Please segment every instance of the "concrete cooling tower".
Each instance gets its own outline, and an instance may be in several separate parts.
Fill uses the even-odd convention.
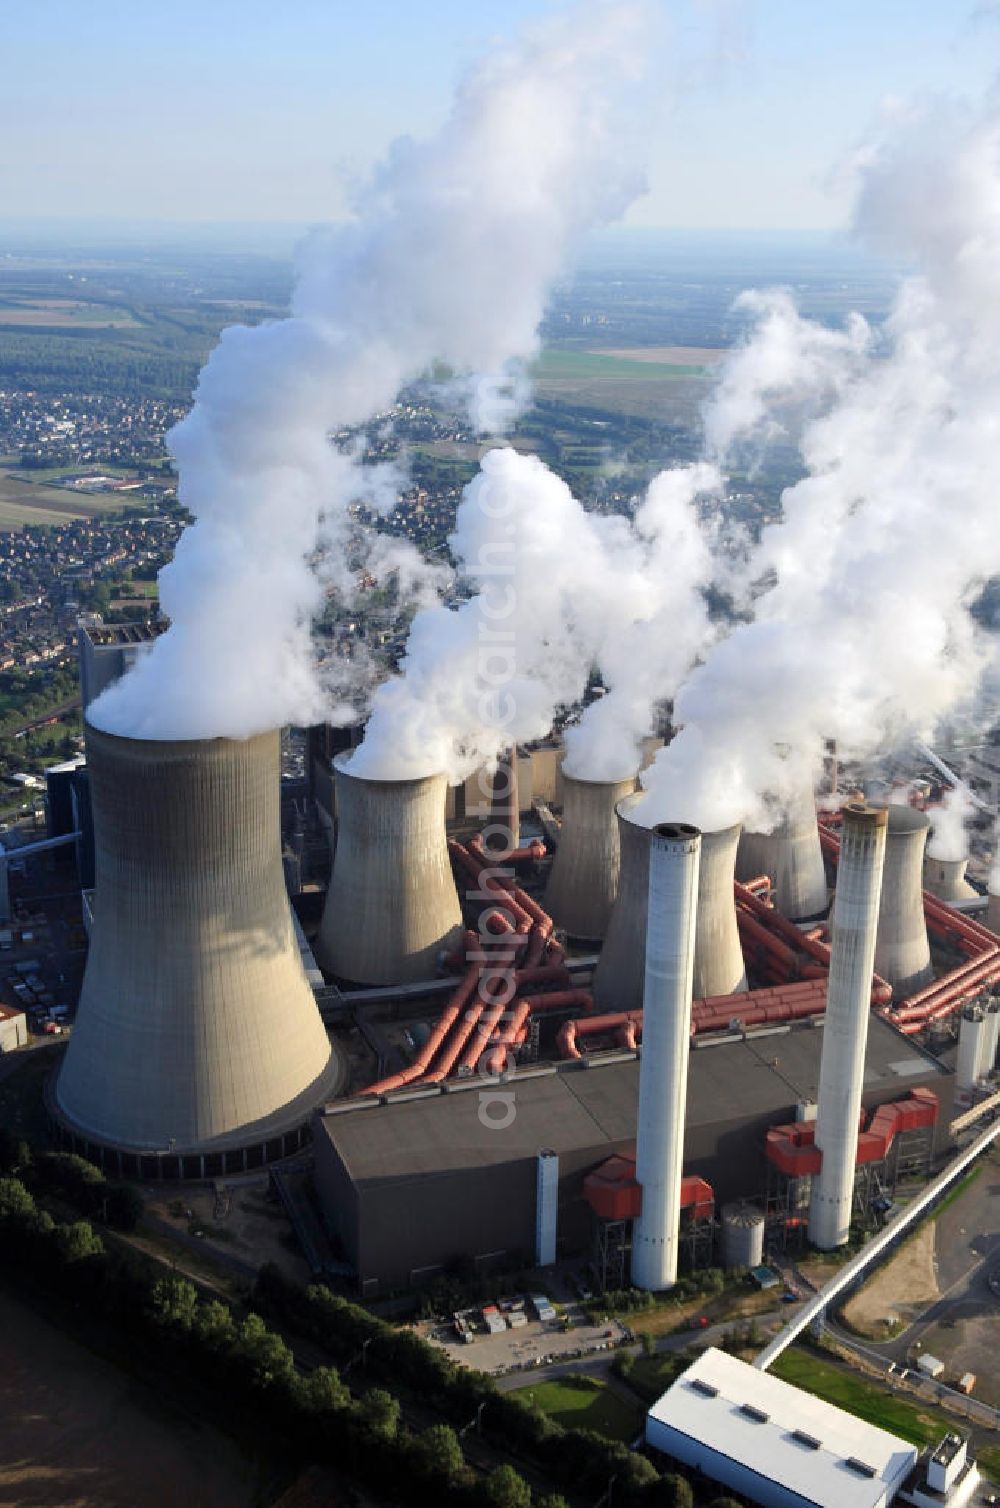
[[[620,863],[619,823],[616,813],[617,803],[635,791],[635,777],[616,782],[591,781],[569,776],[564,769],[562,790],[563,812],[559,841],[544,899],[545,909],[568,935],[581,940],[596,941],[604,939],[618,891]]]
[[[973,898],[979,894],[965,878],[965,873],[968,861],[967,857],[955,860],[945,860],[928,856],[924,858],[923,875],[923,886],[938,898],[947,903]]]
[[[594,978],[594,997],[601,1010],[634,1010],[642,1008],[646,942],[650,840],[651,829],[637,821],[637,808],[646,797],[640,792],[620,800],[617,807],[621,855],[619,890]],[[736,853],[741,828],[737,825],[717,832],[703,834],[701,844],[693,988],[694,998],[732,993],[748,988],[736,918],[733,889]]]
[[[743,882],[765,873],[772,879],[774,907],[785,917],[794,921],[812,919],[824,914],[830,901],[814,803],[810,792],[806,791],[771,834],[744,831],[740,839],[737,854],[736,877]]]
[[[898,1000],[913,993],[932,980],[933,976],[922,898],[923,856],[931,821],[925,814],[906,805],[891,805],[888,809],[888,821],[875,956],[875,970],[892,985],[894,998]]]
[[[461,908],[451,869],[445,830],[445,775],[400,781],[367,779],[350,775],[348,754],[336,758],[337,838],[330,884],[315,952],[321,968],[341,979],[366,985],[412,982],[435,977],[440,951],[451,949],[461,937]]]
[[[125,1171],[191,1177],[249,1167],[297,1147],[312,1108],[336,1090],[341,1076],[298,954],[281,867],[279,735],[271,731],[249,739],[164,742],[121,738],[87,727],[87,747],[96,847],[95,919],[78,1015],[55,1091],[56,1108],[69,1129],[100,1148],[176,1155],[172,1165],[122,1162]]]

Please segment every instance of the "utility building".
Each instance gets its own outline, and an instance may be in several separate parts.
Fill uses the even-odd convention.
[[[557,1247],[559,1256],[592,1251],[600,1235],[583,1180],[615,1155],[634,1158],[639,1098],[639,1061],[633,1052],[523,1070],[499,1083],[472,1078],[331,1104],[313,1126],[316,1179],[326,1218],[363,1293],[371,1294],[430,1275],[460,1255],[478,1260],[528,1258],[536,1248],[539,1192],[538,1153],[544,1148],[558,1155]],[[683,1172],[710,1183],[717,1204],[760,1195],[765,1178],[764,1147],[770,1127],[795,1120],[798,1104],[817,1099],[823,1028],[810,1022],[707,1042],[693,1039],[690,1053]],[[939,1127],[950,1119],[952,1078],[932,1057],[873,1015],[865,1058],[862,1103],[866,1111],[902,1099],[919,1085],[930,1087],[940,1104]]]

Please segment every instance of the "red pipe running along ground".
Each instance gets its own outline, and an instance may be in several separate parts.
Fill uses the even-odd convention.
[[[462,980],[442,1012],[427,1041],[410,1064],[400,1072],[358,1091],[359,1095],[380,1094],[406,1086],[426,1073],[433,1058],[441,1046],[452,1027],[477,991],[480,977],[480,963],[469,964]]]
[[[521,999],[515,1004],[511,1013],[511,1018],[507,1025],[491,1045],[489,1055],[486,1060],[486,1071],[491,1076],[498,1076],[504,1073],[508,1066],[510,1048],[515,1046],[531,1012],[531,999]]]
[[[475,947],[470,950],[469,966],[478,968],[477,992],[475,1000],[459,1019],[453,1020],[445,1039],[440,1056],[431,1069],[413,1082],[417,1084],[436,1084],[448,1077],[485,1009],[493,1004],[494,991],[484,994],[484,980],[489,978],[509,976],[516,979],[514,970],[517,953],[525,940],[524,936],[513,932],[512,925],[505,916],[495,915],[490,919],[498,924],[497,931],[506,937],[504,943],[491,949],[486,947],[486,940],[473,933]]]
[[[475,1071],[483,1054],[489,1045],[492,1035],[507,1007],[503,1002],[497,1002],[486,1007],[458,1063],[456,1072],[458,1077],[465,1077]]]

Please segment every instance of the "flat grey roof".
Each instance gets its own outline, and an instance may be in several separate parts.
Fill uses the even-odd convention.
[[[536,1155],[543,1146],[561,1154],[632,1141],[635,1136],[640,1062],[632,1058],[583,1066],[568,1063],[547,1074],[516,1076],[499,1086],[473,1079],[459,1092],[434,1094],[377,1106],[366,1100],[322,1118],[317,1133],[329,1137],[355,1183],[494,1164]],[[823,1029],[807,1024],[693,1049],[690,1060],[686,1124],[691,1129],[775,1114],[801,1099],[816,1098]],[[864,1088],[886,1100],[903,1097],[918,1079],[944,1073],[934,1060],[874,1015],[870,1024]],[[499,1101],[490,1109],[482,1097],[501,1092],[513,1093],[514,1119],[502,1128],[489,1124],[505,1118]]]

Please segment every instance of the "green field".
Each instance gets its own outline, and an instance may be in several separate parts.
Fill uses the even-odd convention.
[[[666,422],[685,423],[692,421],[705,394],[710,374],[708,368],[700,365],[650,361],[578,350],[550,349],[543,352],[531,370],[538,398],[558,400],[566,405]]]
[[[627,1443],[636,1437],[642,1426],[643,1411],[639,1405],[632,1406],[607,1386],[590,1377],[569,1375],[564,1378],[544,1381],[516,1391],[525,1400],[534,1403],[547,1415],[566,1428],[586,1428]]]
[[[925,1445],[937,1442],[947,1431],[955,1428],[954,1422],[945,1413],[903,1399],[874,1383],[821,1359],[814,1351],[793,1345],[776,1359],[770,1370],[776,1376],[914,1444]]]
[[[700,365],[687,365],[637,360],[591,352],[559,349],[550,349],[543,352],[532,368],[533,374],[543,383],[547,380],[611,379],[628,382],[646,382],[653,380],[705,377],[707,368]]]

